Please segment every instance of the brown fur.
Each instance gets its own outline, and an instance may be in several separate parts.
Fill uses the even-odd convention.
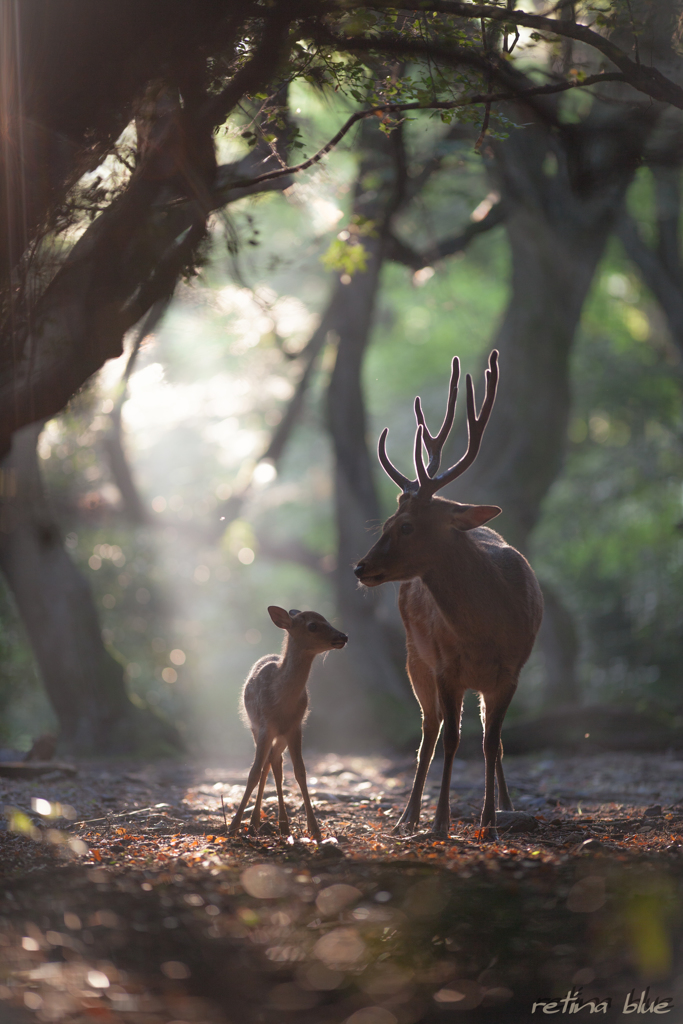
[[[282,759],[284,750],[288,747],[294,772],[301,791],[307,815],[308,830],[315,839],[320,840],[321,834],[315,818],[307,789],[305,768],[301,751],[302,724],[308,711],[307,681],[314,659],[318,654],[345,646],[348,638],[321,615],[312,611],[288,611],[271,605],[268,610],[273,622],[287,631],[280,655],[271,654],[259,659],[251,669],[242,693],[242,716],[252,731],[256,745],[256,751],[243,798],[230,826],[229,834],[236,834],[251,793],[258,783],[257,798],[251,818],[251,826],[260,826],[262,796],[268,775],[272,768],[278,794],[280,831],[285,835],[289,832],[288,818],[282,791]]]
[[[444,776],[434,826],[436,832],[448,832],[450,817],[449,794],[452,763],[459,740],[461,711],[465,690],[471,689],[481,694],[487,776],[482,826],[494,823],[493,773],[495,764],[501,802],[506,809],[512,808],[502,772],[500,735],[503,719],[516,688],[520,670],[529,657],[542,617],[542,593],[527,560],[490,528],[470,524],[499,513],[493,506],[466,506],[440,498],[425,499],[403,495],[398,510],[385,524],[381,538],[358,565],[360,581],[368,586],[400,580],[399,607],[406,631],[408,673],[423,714],[423,734],[413,792],[399,824],[418,825],[424,783],[442,722],[444,726]],[[409,535],[402,532],[407,525],[413,528]]]
[[[422,736],[415,779],[409,802],[397,826],[418,825],[424,784],[439,733],[443,724],[444,767],[434,826],[436,833],[447,834],[450,822],[449,794],[453,760],[459,743],[463,697],[468,688],[479,693],[484,734],[485,792],[481,823],[495,835],[495,780],[501,807],[512,810],[502,767],[501,728],[522,668],[530,654],[542,619],[543,603],[540,587],[527,560],[485,524],[500,513],[498,506],[466,505],[433,496],[436,491],[463,473],[475,459],[494,403],[498,379],[498,352],[493,351],[486,374],[486,397],[477,416],[472,379],[467,377],[468,450],[458,463],[438,476],[441,452],[453,422],[460,370],[457,358],[453,362],[446,416],[438,435],[433,437],[426,426],[419,398],[415,402],[417,426],[414,455],[417,479],[410,481],[391,464],[386,453],[386,429],[380,439],[378,455],[385,472],[403,489],[397,512],[385,522],[381,537],[353,571],[367,587],[400,580],[399,607],[406,631],[408,674],[422,710]],[[423,461],[423,446],[431,458],[427,468]]]

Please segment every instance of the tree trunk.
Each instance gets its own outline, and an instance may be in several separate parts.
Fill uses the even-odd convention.
[[[43,486],[36,455],[36,444],[43,425],[33,423],[14,434],[11,450],[0,465],[0,567],[11,590],[30,639],[46,690],[59,722],[61,747],[81,754],[122,753],[136,750],[142,738],[159,740],[176,749],[181,745],[176,731],[151,713],[134,707],[126,691],[123,667],[107,653],[101,638],[100,625],[90,588],[66,553]]]
[[[531,532],[539,519],[542,502],[562,468],[571,400],[569,375],[571,350],[583,307],[600,259],[619,214],[650,129],[643,119],[628,114],[607,118],[597,115],[580,125],[569,126],[562,138],[539,123],[513,132],[505,142],[496,145],[491,171],[507,213],[505,227],[512,255],[511,296],[494,345],[500,350],[501,378],[495,409],[476,463],[451,493],[463,501],[501,504],[504,514],[493,524],[512,545],[527,551]],[[539,641],[547,665],[546,703],[579,699],[575,665],[578,648],[575,633],[559,595],[553,594],[546,604],[546,620]]]
[[[366,271],[356,273],[348,284],[337,283],[326,318],[333,314],[330,323],[338,338],[336,360],[327,393],[328,424],[334,451],[335,514],[337,529],[337,565],[334,576],[337,604],[351,641],[342,656],[336,658],[335,677],[344,680],[343,690],[336,686],[334,717],[336,734],[341,729],[360,741],[359,706],[366,705],[365,732],[376,736],[377,728],[395,735],[409,691],[404,669],[405,652],[403,632],[397,617],[392,614],[395,596],[390,587],[372,591],[359,587],[350,569],[372,543],[368,528],[380,525],[382,517],[374,479],[375,465],[368,448],[366,411],[362,385],[363,362],[371,334],[382,265],[385,258],[391,218],[401,202],[402,140],[398,131],[388,138],[373,125],[362,123],[360,137],[361,159],[353,209],[354,216],[374,223],[372,234],[361,238],[368,257]]]

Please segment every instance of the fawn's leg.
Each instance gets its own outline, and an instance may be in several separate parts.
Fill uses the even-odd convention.
[[[235,835],[240,825],[242,817],[250,796],[258,782],[269,757],[273,739],[273,733],[264,729],[258,736],[254,761],[250,770],[243,798],[232,820],[228,831],[228,835]]]
[[[482,716],[484,724],[484,733],[483,746],[485,761],[485,789],[484,802],[481,819],[481,828],[491,828],[491,838],[495,838],[495,775],[501,747],[501,731],[504,718],[515,689],[515,683],[508,674],[501,671],[495,691],[484,696],[482,700]]]
[[[503,810],[513,810],[514,808],[508,790],[503,770],[502,762],[503,756],[503,745],[501,741],[497,758],[496,759],[496,777],[498,793],[498,807]]]
[[[450,789],[453,761],[459,745],[463,692],[453,688],[452,678],[440,677],[438,681],[440,706],[443,717],[443,736],[444,762],[441,787],[433,828],[434,832],[440,835],[448,836],[450,824]]]
[[[270,760],[267,760],[262,770],[259,782],[255,804],[250,820],[250,825],[254,828],[259,829],[261,822],[261,806],[263,794],[271,766]]]
[[[288,835],[290,831],[287,810],[284,802],[283,789],[282,785],[283,781],[283,755],[284,743],[281,748],[278,743],[271,757],[271,765],[276,786],[278,799],[279,811],[279,826],[281,835]]]
[[[288,748],[296,780],[301,791],[306,811],[308,831],[315,840],[320,841],[322,837],[311,803],[307,787],[306,772],[301,750],[302,740],[301,726],[297,726],[290,734],[288,738]]]
[[[397,832],[404,823],[416,828],[419,822],[423,789],[441,726],[441,714],[438,706],[436,684],[431,670],[409,647],[407,667],[413,688],[422,709],[422,737],[418,755],[418,761],[413,785],[408,803],[393,831]]]

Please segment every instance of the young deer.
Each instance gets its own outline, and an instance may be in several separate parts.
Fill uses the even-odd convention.
[[[414,457],[417,479],[409,480],[393,466],[386,455],[386,428],[380,437],[378,455],[385,472],[402,489],[397,512],[385,522],[380,539],[353,570],[363,585],[373,587],[389,581],[400,581],[399,606],[407,637],[407,667],[413,689],[423,711],[422,736],[415,778],[409,802],[399,822],[417,826],[425,780],[443,722],[444,769],[433,831],[447,835],[450,822],[449,794],[453,760],[459,743],[462,702],[467,688],[479,693],[484,734],[485,792],[481,823],[489,837],[495,836],[495,775],[501,808],[512,810],[502,766],[501,728],[521,670],[529,656],[541,622],[543,607],[541,589],[527,560],[492,530],[482,525],[502,512],[497,506],[466,505],[434,496],[435,492],[461,475],[475,460],[494,402],[498,379],[498,351],[492,351],[486,376],[486,397],[478,417],[471,377],[466,375],[469,444],[465,455],[452,467],[438,476],[442,449],[453,423],[460,370],[458,358],[453,360],[446,415],[439,434],[433,438],[426,425],[419,397],[414,401],[417,424]],[[430,459],[427,467],[423,464],[423,445]]]
[[[268,611],[273,622],[286,632],[281,653],[264,656],[252,667],[242,692],[243,716],[251,728],[256,745],[255,756],[241,803],[231,822],[228,834],[235,835],[250,797],[258,782],[257,796],[250,822],[257,829],[260,824],[262,795],[271,768],[276,784],[279,807],[279,826],[282,834],[289,834],[289,826],[282,788],[284,750],[288,748],[295,776],[301,791],[306,811],[308,832],[320,842],[321,834],[313,810],[307,788],[305,767],[302,756],[302,725],[308,709],[307,682],[314,658],[320,653],[344,647],[349,637],[334,627],[321,615],[312,611],[287,610],[271,605]]]

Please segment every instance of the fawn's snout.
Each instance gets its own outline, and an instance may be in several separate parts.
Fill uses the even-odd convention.
[[[288,612],[284,609],[277,606],[270,606],[268,610],[272,620],[279,627],[286,630],[297,647],[318,653],[333,649],[342,649],[348,641],[348,636],[333,626],[321,614],[311,611],[301,611],[297,609],[292,609]]]

